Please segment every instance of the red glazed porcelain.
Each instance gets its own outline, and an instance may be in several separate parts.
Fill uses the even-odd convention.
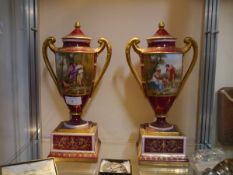
[[[56,40],[54,37],[50,37],[45,40],[43,44],[43,57],[50,74],[54,81],[60,94],[63,98],[70,111],[71,118],[70,121],[65,122],[65,125],[69,128],[80,128],[88,126],[88,122],[81,119],[82,110],[90,97],[94,89],[95,89],[106,70],[109,64],[111,56],[111,47],[107,40],[101,37],[98,41],[100,45],[99,48],[91,48],[90,46],[91,38],[85,35],[82,31],[78,21],[75,25],[75,29],[69,34],[62,38],[63,42],[63,47],[57,48],[54,44]],[[106,46],[107,50],[107,55],[104,67],[103,68],[96,79],[96,74],[97,56],[103,51]],[[55,54],[56,70],[55,74],[53,70],[48,58],[47,51],[48,47]]]
[[[147,97],[156,115],[157,120],[149,124],[149,127],[161,131],[168,131],[173,129],[175,127],[167,122],[166,121],[166,115],[176,98],[180,92],[184,84],[192,70],[197,59],[197,44],[192,38],[188,37],[184,38],[185,47],[181,48],[176,48],[176,39],[169,34],[165,29],[165,26],[163,22],[159,22],[159,27],[155,34],[147,39],[148,47],[146,48],[140,48],[138,45],[140,41],[138,38],[134,38],[129,41],[126,47],[126,56],[128,64],[134,76],[139,84],[142,88],[146,97]],[[138,75],[133,66],[131,61],[130,52],[131,46],[140,57],[141,69],[141,74],[142,80]],[[193,48],[193,57],[190,65],[187,71],[183,77],[183,55],[191,49],[189,48]]]

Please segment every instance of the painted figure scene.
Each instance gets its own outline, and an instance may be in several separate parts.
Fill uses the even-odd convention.
[[[57,73],[58,79],[62,88],[62,90],[65,94],[76,95],[88,94],[91,93],[94,76],[94,58],[91,57],[91,55],[79,53],[62,53],[55,59],[59,59],[57,63]]]
[[[177,91],[179,87],[181,81],[182,75],[182,55],[180,54],[160,54],[147,55],[150,57],[145,58],[144,61],[144,69],[145,77],[147,84],[147,94],[150,95],[174,95]]]

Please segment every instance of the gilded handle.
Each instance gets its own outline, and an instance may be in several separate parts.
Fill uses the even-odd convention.
[[[132,64],[130,53],[131,46],[137,54],[141,55],[142,51],[141,50],[138,46],[138,45],[140,42],[141,41],[137,38],[134,38],[132,39],[127,43],[125,51],[127,62],[131,71],[137,82],[141,88],[144,93],[143,87],[143,83],[135,69]]]
[[[105,46],[107,50],[107,55],[105,61],[105,63],[100,73],[96,79],[95,83],[94,84],[93,91],[95,90],[103,76],[106,70],[109,65],[112,53],[112,49],[110,43],[104,38],[100,38],[98,41],[99,45],[100,44],[99,48],[96,49],[97,55],[98,55],[104,50]]]
[[[56,40],[54,37],[49,37],[44,41],[42,49],[43,57],[45,64],[53,80],[59,91],[60,93],[60,89],[58,85],[58,81],[56,76],[54,72],[52,67],[48,58],[47,49],[50,48],[50,49],[54,54],[57,50],[57,49],[54,44]]]
[[[186,37],[184,40],[185,45],[186,44],[184,48],[182,48],[182,53],[184,54],[188,52],[192,47],[193,49],[193,57],[189,67],[182,80],[181,83],[180,87],[178,91],[177,96],[179,95],[184,85],[187,80],[188,77],[192,71],[197,60],[198,52],[198,47],[196,41],[194,40],[190,37]]]

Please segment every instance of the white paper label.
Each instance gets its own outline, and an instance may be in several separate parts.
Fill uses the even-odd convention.
[[[68,105],[81,105],[82,104],[81,97],[75,97],[65,96],[65,100]]]

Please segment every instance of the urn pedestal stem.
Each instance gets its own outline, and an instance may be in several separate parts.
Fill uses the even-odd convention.
[[[156,120],[150,123],[149,122],[149,127],[150,127],[156,130],[157,131],[170,131],[174,129],[174,125],[171,124],[166,121],[166,116],[163,116],[159,115],[161,116],[156,116]]]

